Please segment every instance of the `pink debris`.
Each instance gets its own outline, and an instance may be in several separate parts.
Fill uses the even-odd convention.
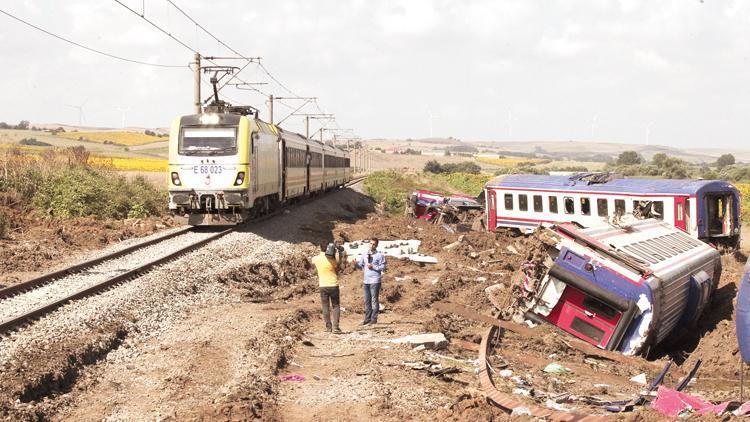
[[[692,411],[699,414],[713,413],[720,416],[725,410],[730,402],[726,402],[716,405],[699,397],[680,392],[666,387],[660,386],[658,390],[656,398],[650,406],[666,416],[675,417],[679,416],[683,411]]]
[[[750,401],[744,403],[733,413],[738,416],[742,416],[747,415],[750,411]]]
[[[289,374],[285,375],[279,376],[280,381],[293,381],[297,382],[306,380],[304,376],[300,374]]]

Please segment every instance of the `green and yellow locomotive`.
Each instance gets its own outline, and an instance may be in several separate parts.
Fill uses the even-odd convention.
[[[342,186],[351,179],[350,160],[347,152],[262,121],[249,107],[207,107],[204,113],[183,116],[175,120],[170,131],[169,148],[169,207],[172,213],[185,218],[189,225],[226,225],[237,224],[267,213],[280,206],[296,199]]]

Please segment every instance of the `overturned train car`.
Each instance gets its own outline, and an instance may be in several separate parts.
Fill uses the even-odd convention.
[[[554,226],[554,244],[547,247],[548,258],[534,289],[533,297],[525,311],[525,317],[540,322],[548,322],[577,337],[603,349],[620,351],[626,354],[644,354],[670,336],[690,327],[696,322],[709,302],[718,282],[721,272],[720,256],[717,250],[662,221],[649,219],[637,221],[627,226],[616,227],[609,225],[585,229],[570,223]]]

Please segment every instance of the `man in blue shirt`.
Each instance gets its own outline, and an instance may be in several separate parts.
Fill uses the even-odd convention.
[[[378,243],[377,237],[370,239],[370,248],[367,254],[363,255],[357,260],[352,261],[357,269],[363,269],[364,277],[364,306],[365,310],[364,319],[361,325],[367,325],[376,324],[379,310],[379,294],[381,283],[382,273],[386,267],[386,261],[384,255],[377,251]]]

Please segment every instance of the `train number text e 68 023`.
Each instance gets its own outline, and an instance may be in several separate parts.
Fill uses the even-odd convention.
[[[193,170],[194,174],[221,174],[222,172],[222,166],[218,165],[202,165],[198,166],[193,166]]]

